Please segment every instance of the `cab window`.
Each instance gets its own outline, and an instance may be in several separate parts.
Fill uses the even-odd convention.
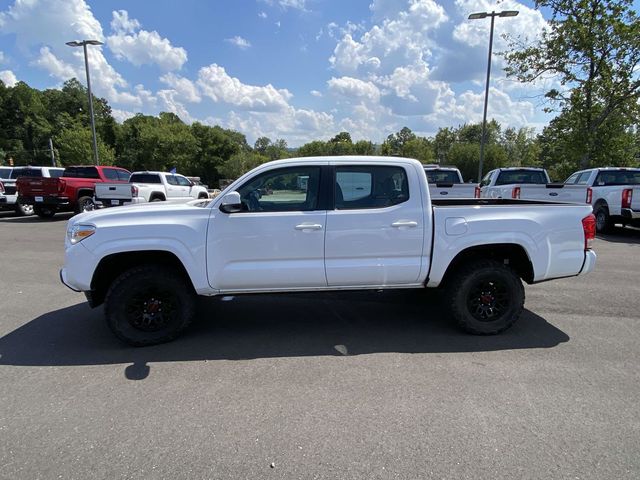
[[[320,180],[320,167],[314,166],[298,166],[272,170],[262,173],[251,179],[237,189],[240,194],[244,211],[252,212],[312,211],[318,209],[318,203]]]
[[[405,170],[401,167],[379,166],[338,166],[336,170],[335,193],[335,208],[339,210],[383,208],[403,203],[409,199],[408,180]]]

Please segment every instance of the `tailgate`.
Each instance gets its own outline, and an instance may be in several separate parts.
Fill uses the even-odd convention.
[[[522,185],[516,186],[521,189],[518,197],[516,192],[512,198],[519,198],[525,200],[543,200],[560,202],[581,203],[587,203],[587,191],[588,187],[579,185],[551,184],[545,185]]]
[[[46,196],[57,195],[59,192],[60,179],[56,178],[47,178],[41,177],[37,178],[21,177],[17,179],[17,188],[21,196]]]
[[[127,183],[96,183],[95,188],[95,196],[97,200],[131,200],[132,196],[131,191],[131,184]]]

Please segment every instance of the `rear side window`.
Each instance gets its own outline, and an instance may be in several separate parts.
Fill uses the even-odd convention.
[[[98,171],[95,167],[69,167],[64,170],[62,177],[71,178],[77,178],[96,179],[100,179]]]
[[[159,184],[162,183],[159,174],[153,174],[143,173],[135,174],[135,173],[130,176],[129,181],[131,183]]]
[[[640,184],[640,171],[620,170],[622,171],[600,171],[597,177],[594,185],[597,186],[630,185]]]
[[[400,167],[378,166],[341,166],[336,168],[335,197],[335,207],[340,210],[382,208],[399,204],[407,201],[409,197],[408,180],[405,170]]]
[[[501,171],[496,181],[495,185],[522,184],[547,184],[547,179],[543,171],[517,170],[508,170],[506,171]]]
[[[456,184],[460,183],[460,179],[458,174],[456,171],[435,169],[425,169],[426,174],[428,182],[433,184],[446,183],[451,183]]]

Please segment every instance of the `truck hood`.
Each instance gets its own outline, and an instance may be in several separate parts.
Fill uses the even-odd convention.
[[[170,201],[164,202],[154,202],[138,204],[127,206],[111,207],[83,213],[72,217],[69,222],[70,225],[79,224],[90,224],[97,225],[107,223],[135,224],[156,220],[162,221],[169,217],[174,217],[183,214],[188,215],[196,210],[201,212],[212,201],[207,199],[205,200],[194,200],[186,203],[182,202],[174,203]]]

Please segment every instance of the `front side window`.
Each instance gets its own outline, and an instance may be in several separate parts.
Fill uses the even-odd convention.
[[[395,205],[407,201],[409,197],[408,182],[405,170],[400,167],[378,166],[348,166],[336,168],[335,199],[335,207],[340,210],[353,209],[360,209],[383,208]]]
[[[482,180],[480,186],[483,187],[487,186],[489,185],[491,181],[491,177],[493,172],[488,172]]]
[[[312,211],[317,209],[320,179],[320,167],[314,166],[300,166],[273,170],[262,173],[251,179],[236,190],[240,193],[242,203],[245,211],[254,212]]]
[[[178,186],[179,184],[177,179],[175,175],[166,175],[166,179],[167,183],[174,186]]]
[[[187,186],[187,187],[191,186],[191,182],[186,178],[179,175],[176,175],[175,177],[177,181],[180,186]]]

